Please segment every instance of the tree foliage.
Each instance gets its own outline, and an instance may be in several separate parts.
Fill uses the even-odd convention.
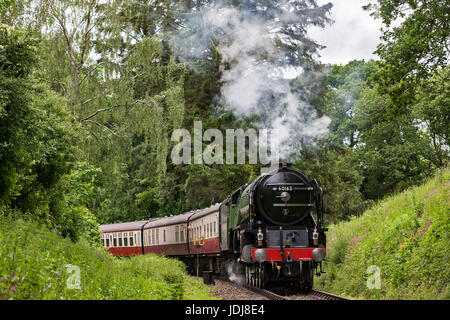
[[[322,26],[329,22],[330,4],[319,6],[316,1],[157,1],[118,1],[24,0],[0,2],[0,18],[7,25],[0,27],[0,205],[31,213],[73,240],[88,238],[94,243],[98,233],[96,223],[138,220],[176,214],[220,202],[240,186],[256,178],[263,165],[174,165],[169,158],[174,143],[170,138],[174,129],[184,128],[192,132],[194,121],[202,121],[203,129],[258,128],[265,116],[241,116],[223,108],[221,90],[224,85],[222,75],[234,61],[224,63],[220,48],[229,39],[221,33],[213,34],[202,56],[187,60],[172,46],[171,37],[176,33],[182,38],[200,31],[197,25],[188,23],[206,8],[222,4],[265,23],[276,41],[276,55],[255,52],[263,63],[270,63],[279,67],[303,67],[304,75],[286,84],[299,98],[298,103],[311,105],[320,116],[327,115],[331,120],[329,137],[313,145],[300,141],[295,166],[310,178],[316,178],[324,189],[325,210],[332,222],[359,214],[375,200],[420,182],[436,168],[447,166],[449,157],[448,126],[449,119],[448,30],[445,10],[438,10],[439,1],[378,1],[378,6],[372,8],[386,25],[378,50],[381,62],[354,61],[342,66],[325,66],[314,61],[320,46],[308,37],[307,27],[313,24]],[[404,20],[398,27],[393,22],[403,15]],[[274,98],[267,94],[267,105]]]
[[[27,34],[8,27],[1,27],[0,32],[0,96],[1,103],[0,108],[0,160],[0,207],[8,206],[24,213],[31,213],[37,219],[56,229],[62,234],[76,240],[83,237],[95,243],[99,236],[96,217],[87,209],[93,197],[93,193],[86,193],[86,186],[73,184],[72,171],[79,153],[76,147],[79,142],[76,125],[68,112],[66,100],[59,96],[37,81],[34,71],[38,56],[38,41],[27,36]]]
[[[381,92],[389,94],[391,100],[389,112],[393,114],[404,113],[414,101],[416,88],[423,81],[428,79],[434,72],[447,66],[449,62],[450,17],[449,16],[448,3],[444,0],[377,0],[375,5],[367,5],[366,9],[372,11],[373,16],[381,19],[384,25],[381,41],[376,52],[381,58],[381,67],[377,74],[376,80],[380,85]]]

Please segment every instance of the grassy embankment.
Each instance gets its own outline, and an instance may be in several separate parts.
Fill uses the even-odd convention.
[[[121,259],[115,258],[109,254],[102,248],[94,248],[83,242],[75,243],[63,238],[34,222],[0,216],[0,299],[170,299],[213,299],[207,295],[210,289],[199,280],[188,276],[182,263],[172,259],[150,255]],[[79,290],[76,279],[77,266],[79,270]]]
[[[316,288],[342,295],[362,299],[450,299],[450,248],[450,204],[449,199],[450,169],[436,173],[435,178],[421,186],[413,188],[384,200],[360,216],[349,221],[330,226],[328,234],[328,255],[325,267],[326,273],[315,284]],[[376,286],[376,267],[368,270],[369,266],[378,266],[380,273],[381,289],[368,289],[367,282],[372,287]]]

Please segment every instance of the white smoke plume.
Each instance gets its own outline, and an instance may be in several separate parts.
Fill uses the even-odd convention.
[[[289,81],[283,75],[288,68],[296,67],[299,78],[312,78],[301,64],[294,66],[285,52],[279,48],[280,41],[287,44],[290,40],[280,31],[285,23],[300,21],[303,26],[311,24],[323,24],[324,12],[328,11],[331,6],[317,7],[313,10],[297,11],[292,5],[295,1],[282,1],[275,19],[262,19],[256,13],[221,5],[215,5],[203,9],[191,16],[187,23],[190,32],[176,34],[171,40],[175,52],[187,63],[193,58],[197,59],[205,56],[213,41],[218,44],[217,48],[222,57],[222,78],[223,84],[221,90],[224,106],[228,110],[233,110],[236,115],[258,115],[262,119],[258,129],[277,129],[279,136],[273,137],[280,148],[280,156],[283,160],[292,161],[299,157],[294,151],[299,151],[303,145],[313,145],[328,135],[328,126],[332,120],[325,116],[319,117],[308,101],[308,92],[293,92]],[[304,47],[315,45],[307,38],[295,39],[296,43]]]
[[[236,270],[238,270],[242,269],[242,265],[241,267],[237,262],[227,261],[225,264],[225,269],[227,274],[226,274],[229,280],[237,284],[242,285],[246,283],[244,274],[240,273]]]

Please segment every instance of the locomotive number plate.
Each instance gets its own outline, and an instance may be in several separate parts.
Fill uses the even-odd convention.
[[[276,190],[282,192],[290,191],[294,191],[294,187],[292,186],[278,186],[273,189],[274,191]]]

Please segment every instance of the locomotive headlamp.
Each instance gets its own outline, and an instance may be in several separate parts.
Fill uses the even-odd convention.
[[[254,253],[254,257],[257,262],[261,263],[265,261],[266,261],[267,257],[267,252],[263,249],[257,249]]]
[[[312,252],[312,259],[316,262],[320,262],[325,258],[325,254],[326,254],[324,249],[322,248],[315,248]],[[255,255],[256,257],[256,254]]]
[[[261,240],[262,241],[263,239],[263,235],[262,230],[260,227],[257,234],[257,240]]]
[[[263,242],[264,236],[262,232],[262,230],[260,227],[257,234],[257,243],[258,247],[262,247],[263,246]]]
[[[314,228],[313,237],[313,244],[314,246],[318,246],[318,237],[319,235],[317,231],[317,228]]]

